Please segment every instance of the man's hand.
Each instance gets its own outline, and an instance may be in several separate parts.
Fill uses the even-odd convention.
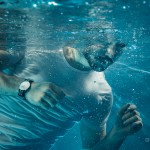
[[[40,106],[44,108],[45,108],[49,109],[47,108],[53,107],[62,100],[65,96],[64,92],[57,86],[51,83],[37,83],[33,82],[31,86],[31,89],[26,94],[26,99],[31,103],[35,105]]]
[[[134,133],[135,133],[141,129],[143,125],[142,123],[142,119],[140,117],[140,113],[136,110],[136,106],[133,104],[127,104],[123,106],[118,113],[116,122],[114,128],[112,130],[113,134],[119,135],[121,139],[122,138],[126,138],[125,137]]]

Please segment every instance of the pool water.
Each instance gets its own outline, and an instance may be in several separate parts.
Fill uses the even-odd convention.
[[[45,56],[53,50],[58,50],[65,46],[71,46],[83,50],[87,47],[92,45],[96,45],[100,43],[106,44],[111,42],[113,40],[120,40],[126,43],[127,45],[122,56],[111,66],[105,71],[106,77],[113,90],[114,98],[114,103],[110,117],[107,126],[109,132],[115,120],[116,114],[119,108],[124,104],[129,102],[136,104],[143,120],[143,129],[134,135],[130,136],[122,145],[121,150],[149,150],[150,148],[150,89],[150,42],[150,0],[135,0],[131,1],[123,0],[58,0],[54,1],[42,0],[0,0],[0,49],[6,49],[12,53],[21,51],[25,51],[29,57]],[[81,144],[79,132],[79,125],[77,124],[66,136],[56,143],[52,150],[81,150]]]

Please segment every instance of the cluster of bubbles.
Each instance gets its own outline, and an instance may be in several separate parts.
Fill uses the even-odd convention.
[[[6,7],[15,8],[13,7],[25,8],[29,7],[31,8],[35,8],[39,7],[43,5],[48,6],[61,6],[66,5],[70,3],[71,4],[75,4],[79,5],[84,3],[85,5],[89,5],[90,2],[91,4],[95,1],[92,2],[91,0],[91,2],[87,0],[88,1],[84,0],[22,0],[24,1],[20,0],[0,0],[0,7],[8,8]],[[145,0],[141,1],[139,3],[144,5],[148,5],[150,8],[150,4],[149,1]],[[121,6],[123,10],[127,10],[130,9],[130,5],[125,5]],[[120,2],[119,0],[115,0],[115,2]]]
[[[50,1],[46,3],[43,1],[42,0],[42,4],[44,4],[56,6],[61,6],[61,4],[57,3],[54,1]],[[33,3],[33,7],[37,7],[39,5],[35,3],[34,5]]]
[[[35,7],[35,8],[42,5],[45,5],[52,6],[50,5],[55,6],[59,6],[62,5],[54,1],[48,0],[37,0],[39,1],[33,0],[27,0],[23,1],[17,0],[0,0],[0,7]]]
[[[0,0],[0,8],[36,8],[42,6],[42,5],[47,6],[61,6],[69,4],[75,4],[79,5],[83,3],[85,4],[89,3],[84,0]]]

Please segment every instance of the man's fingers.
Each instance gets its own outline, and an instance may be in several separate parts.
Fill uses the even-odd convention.
[[[53,84],[50,84],[49,86],[49,90],[47,90],[47,93],[51,95],[52,96],[51,94],[54,94],[55,97],[59,100],[63,99],[65,97],[65,93],[61,90],[62,89]],[[51,92],[52,92],[53,93],[51,93]]]
[[[45,96],[46,95],[53,98],[54,100],[58,102],[62,99],[64,98],[64,94],[62,93],[63,94],[60,93],[59,95],[57,94],[53,91],[49,89],[45,92]]]
[[[137,108],[136,105],[132,104],[133,105],[130,105],[127,109],[125,113],[129,113],[128,112],[136,109]]]
[[[66,96],[65,95],[63,91],[60,89],[62,88],[60,88],[55,85],[51,83],[48,85],[47,91],[45,88],[44,94],[41,99],[41,105],[45,106],[44,107],[44,108],[48,108],[53,107],[62,99]]]
[[[138,122],[134,122],[131,127],[131,130],[133,133],[136,132],[141,129],[143,125],[142,122],[143,121],[136,121]]]
[[[128,125],[133,123],[137,121],[142,121],[140,117],[137,115],[136,115],[132,117],[123,122],[124,126],[128,126]]]
[[[125,105],[120,109],[118,113],[119,115],[123,115],[127,109],[131,104],[127,104]]]
[[[123,113],[129,113],[127,112],[132,111],[136,109],[137,108],[136,105],[132,104],[129,104],[129,103],[125,105],[120,109],[121,110],[117,113],[121,116],[125,114]]]
[[[123,122],[124,121],[130,118],[135,115],[140,116],[140,113],[138,111],[134,110],[133,111],[129,111],[129,112],[124,114],[122,118]]]
[[[41,99],[41,101],[40,106],[45,109],[45,108],[48,109],[52,106],[43,99]]]
[[[126,135],[130,135],[136,132],[141,129],[143,124],[142,123],[142,119],[140,117],[140,113],[135,109],[137,108],[136,105],[132,104],[127,104],[125,105],[121,108],[117,117],[116,126],[118,131],[118,128],[122,134]]]
[[[48,104],[52,107],[53,107],[59,102],[55,101],[57,100],[52,97],[47,95],[44,95],[41,102],[46,102]]]

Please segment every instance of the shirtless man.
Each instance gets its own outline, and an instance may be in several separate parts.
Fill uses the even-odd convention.
[[[92,47],[86,50],[82,53],[74,48],[67,47],[62,50],[52,52],[49,58],[49,71],[48,80],[51,82],[36,82],[39,80],[33,82],[30,80],[24,81],[26,77],[34,80],[34,75],[18,77],[15,75],[11,75],[5,74],[3,70],[11,66],[16,59],[20,60],[20,57],[16,58],[3,51],[0,51],[1,60],[0,85],[0,150],[21,150],[19,149],[28,150],[32,149],[41,150],[47,150],[52,147],[56,140],[64,135],[75,123],[80,121],[80,130],[82,142],[82,150],[115,150],[119,149],[124,140],[130,135],[140,130],[142,126],[142,121],[135,105],[131,104],[127,104],[122,107],[118,113],[116,121],[110,132],[106,133],[106,125],[108,117],[110,113],[113,101],[111,88],[105,79],[103,71],[115,61],[120,56],[125,45],[119,42],[108,45],[105,50],[100,44],[98,48]]]

